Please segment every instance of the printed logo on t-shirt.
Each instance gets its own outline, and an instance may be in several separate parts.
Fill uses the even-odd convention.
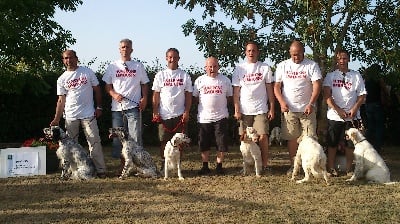
[[[305,79],[307,76],[307,72],[305,71],[286,71],[286,77],[290,79]]]
[[[183,84],[183,79],[181,78],[170,78],[165,80],[164,81],[164,86],[182,86]]]
[[[116,77],[132,77],[136,76],[136,70],[133,69],[133,70],[128,69],[124,70],[119,70],[121,69],[117,70]]]
[[[262,80],[262,73],[254,73],[252,74],[245,74],[243,78],[243,81],[246,83],[254,83],[258,82]]]
[[[222,85],[219,85],[215,86],[204,86],[202,90],[203,94],[222,94]]]
[[[346,89],[350,89],[352,85],[352,83],[351,82],[347,82],[344,80],[335,80],[337,79],[333,80],[332,88],[333,87],[339,87],[337,88],[345,87]]]
[[[82,86],[86,84],[87,84],[88,80],[87,82],[87,77],[83,76],[81,77],[67,81],[66,84],[67,84],[67,88],[76,88],[80,86]]]

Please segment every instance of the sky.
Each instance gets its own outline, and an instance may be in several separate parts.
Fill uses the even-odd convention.
[[[132,54],[132,58],[136,58],[150,65],[156,64],[158,58],[160,65],[166,65],[165,57],[165,53],[168,48],[175,47],[180,51],[180,58],[179,65],[183,67],[197,66],[202,68],[205,60],[202,52],[199,51],[193,35],[185,37],[181,27],[186,21],[192,18],[201,19],[201,13],[199,9],[194,12],[190,12],[181,8],[175,8],[174,5],[169,5],[166,0],[84,0],[82,5],[79,6],[75,12],[68,12],[57,10],[55,14],[54,20],[60,24],[63,28],[71,32],[77,42],[69,48],[76,51],[81,63],[87,65],[87,63],[97,57],[95,65],[89,66],[96,71],[101,62],[110,62],[119,59],[120,56],[118,48],[120,39],[128,38],[132,40],[134,50]]]

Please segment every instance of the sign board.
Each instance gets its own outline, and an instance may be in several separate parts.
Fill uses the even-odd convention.
[[[8,177],[25,176],[42,175],[46,174],[46,146],[41,146],[39,147],[30,147],[12,148],[0,149],[0,178]]]

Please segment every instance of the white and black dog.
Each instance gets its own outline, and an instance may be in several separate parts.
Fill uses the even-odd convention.
[[[282,146],[281,132],[281,128],[277,126],[278,127],[274,127],[271,132],[269,138],[269,145],[271,146],[273,142],[274,142],[280,146]]]
[[[191,139],[187,137],[184,133],[175,133],[171,140],[166,143],[164,150],[164,159],[165,157],[164,166],[164,179],[166,180],[168,177],[168,171],[172,170],[177,169],[178,175],[179,180],[184,180],[184,179],[181,172],[181,153],[184,148],[185,147],[190,143]]]
[[[346,137],[350,139],[353,143],[355,148],[354,151],[355,169],[353,174],[351,178],[345,181],[355,181],[363,177],[369,182],[374,183],[383,183],[390,184],[396,182],[390,182],[390,172],[383,159],[373,147],[366,139],[357,128],[351,128],[346,131]]]
[[[117,127],[113,128],[110,128],[109,131],[111,137],[118,137],[122,144],[122,151],[121,153],[125,161],[123,169],[119,178],[122,179],[128,177],[129,173],[131,172],[133,168],[136,168],[138,176],[145,177],[154,177],[154,178],[158,176],[157,168],[151,156],[143,147],[138,145],[128,134],[123,127]]]
[[[260,147],[255,143],[259,141],[259,136],[256,131],[253,127],[247,127],[245,132],[240,138],[241,142],[240,146],[240,150],[242,154],[243,158],[243,174],[246,175],[248,174],[248,171],[251,166],[254,166],[255,172],[257,177],[261,177],[262,165],[262,160]]]
[[[49,128],[44,128],[43,131],[46,136],[46,138],[50,138],[55,141],[58,141],[59,147],[56,152],[57,156],[60,160],[60,165],[62,169],[61,178],[65,180],[70,179],[78,179],[85,180],[93,178],[95,174],[95,168],[92,160],[85,149],[78,143],[76,142],[70,137],[58,126],[52,126]]]
[[[298,183],[301,183],[309,181],[311,174],[315,177],[320,177],[322,176],[325,180],[326,184],[329,185],[328,177],[326,167],[327,158],[322,146],[312,137],[307,136],[303,136],[300,141],[294,161],[294,165],[291,179],[294,180],[301,166],[302,166],[305,176],[302,180],[295,181]]]

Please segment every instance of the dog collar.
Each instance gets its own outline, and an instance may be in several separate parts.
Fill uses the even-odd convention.
[[[366,140],[366,138],[365,138],[361,140],[356,143],[355,144],[355,145]]]

